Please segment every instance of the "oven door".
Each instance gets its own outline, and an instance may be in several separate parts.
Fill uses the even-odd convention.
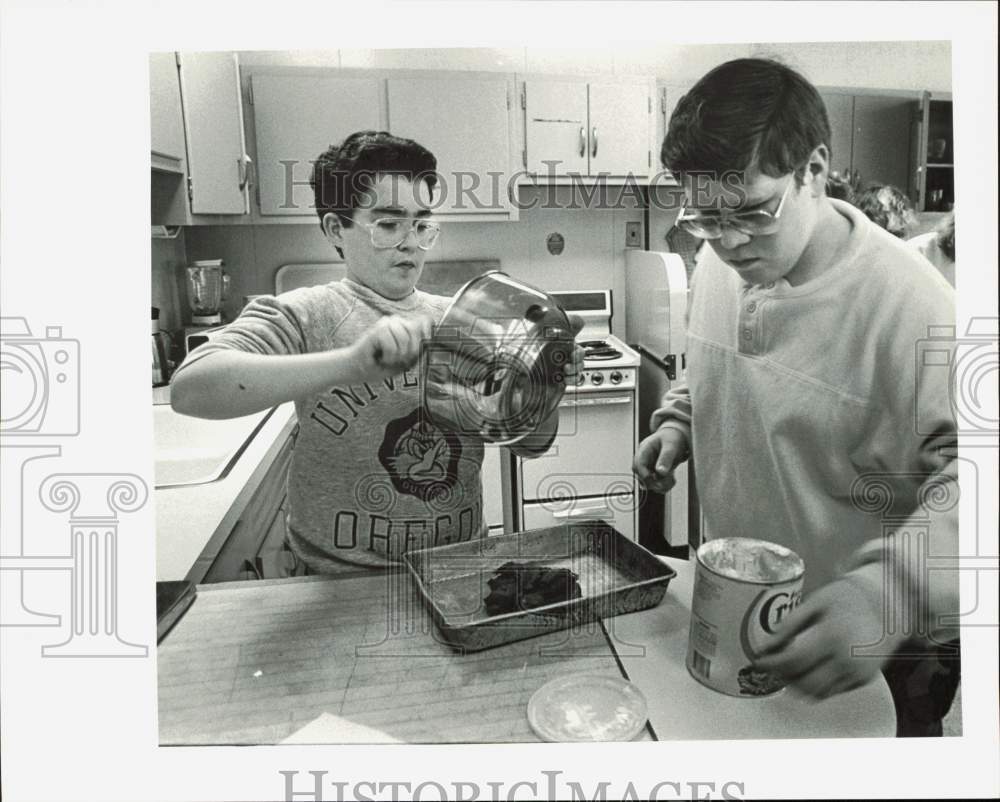
[[[546,454],[531,460],[520,460],[519,495],[523,502],[629,494],[635,492],[635,480],[632,472],[636,407],[634,392],[629,392],[567,393],[559,405],[559,431],[551,448]]]

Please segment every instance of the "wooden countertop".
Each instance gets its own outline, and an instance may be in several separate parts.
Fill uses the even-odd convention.
[[[362,727],[360,739],[345,729],[342,742],[389,740],[430,743],[538,741],[526,719],[529,696],[547,681],[571,671],[622,676],[600,623],[570,637],[560,632],[462,656],[434,638],[436,632],[406,573],[368,572],[361,576],[313,577],[200,586],[194,604],[158,648],[160,744],[248,744],[277,743],[325,712]]]
[[[649,703],[650,720],[640,739],[698,739],[828,737],[893,737],[895,724],[889,689],[881,679],[863,688],[822,702],[808,701],[787,690],[765,699],[736,699],[705,688],[688,674],[684,662],[693,570],[686,560],[665,560],[679,572],[657,608],[596,623],[577,632],[563,631],[463,656],[441,643],[407,573],[354,571],[338,576],[200,585],[196,601],[158,648],[160,744],[264,744],[281,742],[321,716],[323,725],[306,730],[315,743],[368,743],[386,741],[429,743],[538,741],[525,715],[529,698],[545,681],[574,672],[627,677],[639,686]]]

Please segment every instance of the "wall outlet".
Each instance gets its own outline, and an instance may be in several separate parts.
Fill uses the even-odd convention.
[[[641,247],[641,224],[637,222],[628,222],[626,225],[626,247]]]

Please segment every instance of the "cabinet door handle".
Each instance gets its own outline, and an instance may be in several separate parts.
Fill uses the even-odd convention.
[[[586,134],[585,127],[581,125],[579,133],[579,148],[580,146],[579,155],[581,158],[585,155],[586,149]]]
[[[591,156],[596,158],[598,151],[598,135],[596,126],[592,128],[592,151]]]
[[[241,192],[245,189],[250,181],[253,165],[251,158],[248,155],[244,154],[238,161],[240,178],[239,189]]]

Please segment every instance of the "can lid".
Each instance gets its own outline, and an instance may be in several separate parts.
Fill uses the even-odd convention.
[[[222,259],[210,259],[208,260],[197,260],[191,263],[194,266],[202,267],[213,266],[220,266],[224,263]]]
[[[713,572],[734,579],[751,583],[770,584],[796,580],[804,574],[805,566],[800,556],[793,551],[779,544],[752,538],[731,537],[710,540],[701,545],[696,553],[698,561]]]

